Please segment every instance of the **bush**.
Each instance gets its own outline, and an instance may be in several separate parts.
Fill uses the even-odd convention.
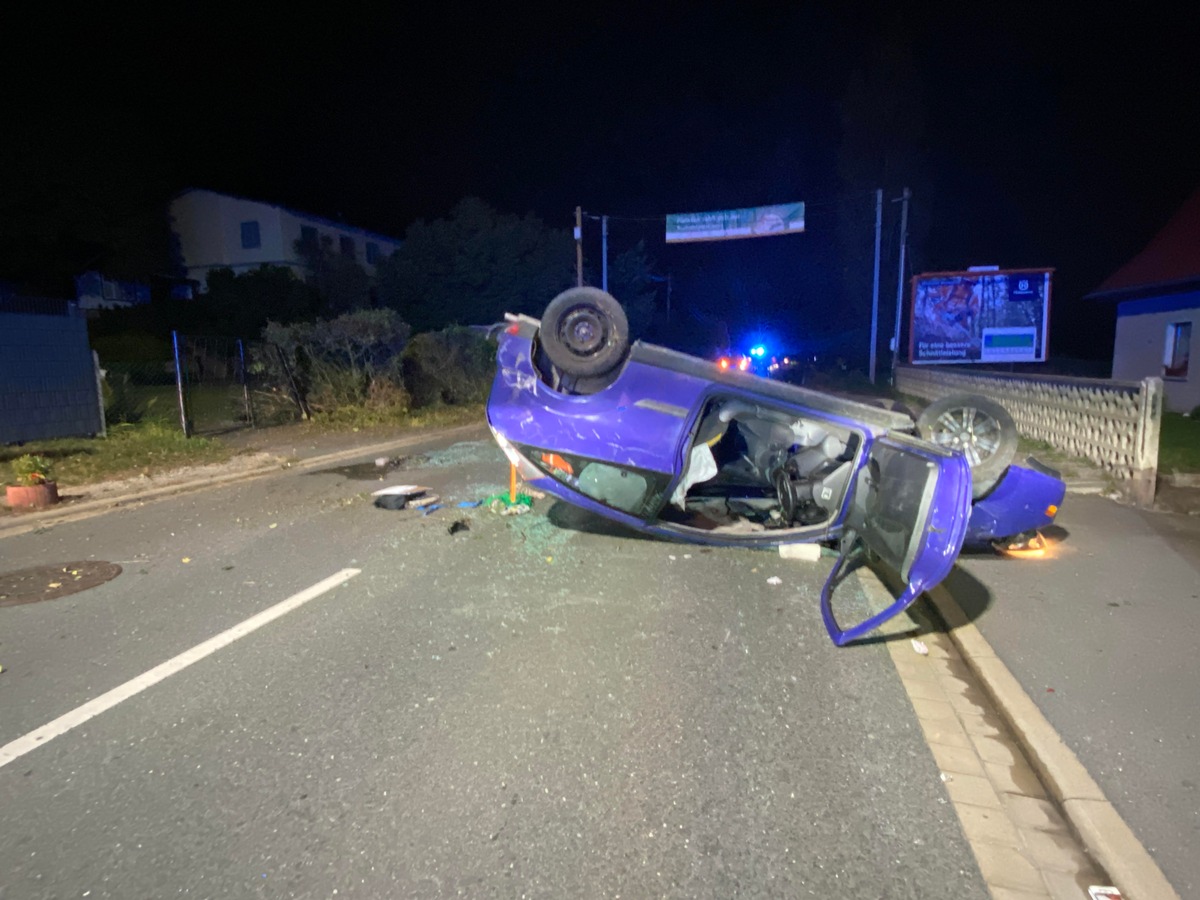
[[[459,405],[480,402],[486,398],[493,377],[495,361],[495,348],[484,336],[467,328],[453,327],[415,336],[404,351],[402,361],[404,382],[413,404],[417,408],[441,405]]]
[[[107,426],[119,424],[135,424],[141,421],[145,414],[146,406],[134,393],[131,376],[127,373],[114,372],[109,369],[102,384],[102,391],[104,404],[105,422]]]
[[[411,330],[393,310],[365,310],[342,315],[334,319],[288,325],[270,323],[264,331],[264,339],[279,349],[277,353],[265,353],[259,361],[285,393],[294,391],[300,395],[302,405],[316,414],[331,414],[343,408],[388,409],[408,410],[408,400],[401,371],[400,356]]]

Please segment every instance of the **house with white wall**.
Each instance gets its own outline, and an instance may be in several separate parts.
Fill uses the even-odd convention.
[[[402,242],[398,239],[281,206],[204,189],[190,189],[176,196],[170,206],[173,232],[177,239],[187,277],[205,290],[208,272],[216,268],[228,267],[239,273],[253,270],[264,264],[290,267],[301,276],[306,267],[296,248],[298,241],[321,247],[327,243],[337,252],[357,262],[372,276],[378,262],[395,252]]]
[[[1112,378],[1119,380],[1138,380],[1151,375],[1164,378],[1164,407],[1175,412],[1188,412],[1200,406],[1200,361],[1192,365],[1189,352],[1200,340],[1200,190],[1196,192],[1142,251],[1105,280],[1088,298],[1117,302]]]

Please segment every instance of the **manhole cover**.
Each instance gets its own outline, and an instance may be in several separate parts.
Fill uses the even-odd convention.
[[[0,607],[12,606],[54,599],[77,593],[107,582],[118,576],[122,570],[118,564],[100,561],[82,561],[63,564],[38,566],[7,573],[0,573]]]

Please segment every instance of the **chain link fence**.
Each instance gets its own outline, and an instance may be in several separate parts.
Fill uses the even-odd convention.
[[[304,414],[284,372],[286,364],[275,345],[226,337],[194,336],[172,333],[172,358],[158,360],[108,361],[101,359],[107,425],[155,421],[181,428],[187,435],[215,435],[250,427],[260,427],[297,421]]]
[[[172,331],[170,341],[130,341],[99,350],[106,420],[109,426],[152,421],[183,430],[185,434],[211,436],[247,428],[284,424],[315,416],[334,417],[344,413],[374,416],[385,422],[414,408],[482,402],[492,384],[495,351],[484,335],[460,327],[418,335],[407,342],[407,325],[400,336],[374,319],[325,323],[325,331],[284,334],[284,340],[250,341],[227,337],[191,336]]]

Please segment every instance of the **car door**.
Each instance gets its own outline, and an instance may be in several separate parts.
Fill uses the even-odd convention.
[[[950,571],[963,543],[971,510],[971,473],[965,456],[904,434],[890,433],[872,442],[867,459],[855,477],[842,535],[841,553],[823,588],[821,598],[822,616],[831,638],[838,647],[855,640],[907,609],[922,593],[938,584]],[[868,550],[882,563],[897,574],[904,587],[899,596],[885,609],[846,629],[838,624],[833,611],[832,594],[849,571],[849,563]]]

